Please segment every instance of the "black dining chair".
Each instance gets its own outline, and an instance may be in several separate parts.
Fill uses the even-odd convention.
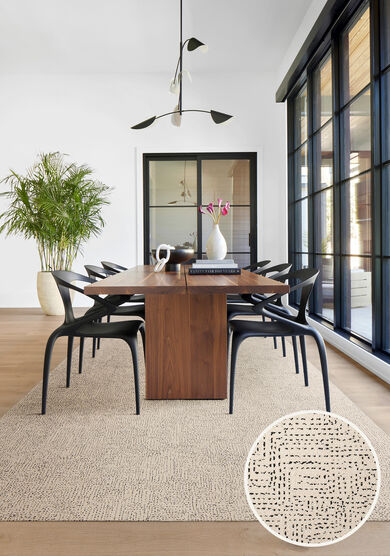
[[[128,316],[139,317],[145,320],[145,310],[144,303],[145,299],[143,295],[128,295],[126,302],[133,302],[136,303],[132,305],[120,306],[112,315],[119,316]],[[117,274],[116,272],[100,267],[93,265],[84,265],[85,268],[89,277],[96,279],[103,279],[111,275]],[[96,349],[100,349],[100,338],[98,339],[94,338],[92,345],[92,357],[94,358],[96,354]],[[107,315],[107,322],[110,322],[111,314]],[[106,299],[110,300],[110,295]]]
[[[268,310],[268,305],[281,298],[284,294],[274,294],[254,305],[254,314],[267,316],[271,320],[265,322],[241,320],[232,320],[228,322],[229,330],[228,339],[232,338],[230,373],[229,413],[233,414],[234,384],[238,349],[242,342],[249,337],[283,337],[312,336],[316,342],[320,358],[325,400],[326,410],[330,411],[330,400],[327,361],[324,341],[318,331],[308,324],[306,317],[308,301],[319,273],[318,269],[303,269],[283,275],[283,281],[289,281],[291,292],[300,290],[300,298],[298,314],[294,315]],[[305,380],[305,387],[309,382]]]
[[[101,263],[104,269],[112,271],[115,273],[117,273],[128,270],[128,268],[123,266],[116,263],[111,262],[107,261],[101,261]]]
[[[69,271],[53,271],[52,274],[56,282],[64,305],[65,313],[64,323],[51,334],[47,342],[44,361],[42,396],[42,414],[46,414],[46,406],[51,357],[55,341],[60,337],[64,336],[68,337],[66,387],[70,386],[73,341],[74,337],[79,337],[81,343],[86,338],[109,338],[122,339],[129,345],[132,355],[135,390],[136,414],[140,413],[139,399],[138,363],[137,352],[137,333],[141,333],[145,351],[145,341],[144,324],[142,320],[121,321],[106,323],[96,322],[104,316],[114,313],[120,304],[126,301],[127,296],[110,296],[110,300],[96,295],[86,295],[83,289],[75,285],[74,282],[93,283],[95,279]],[[81,317],[75,318],[70,295],[71,289],[76,291],[94,300],[96,305]],[[82,358],[82,349],[80,353]]]
[[[101,267],[94,265],[84,265],[89,277],[93,277],[99,279],[103,279],[111,275],[113,275],[117,274],[117,272]]]
[[[269,263],[272,261],[268,260],[262,260],[264,261],[259,261],[256,263],[243,267],[243,270],[247,270],[253,272],[254,272],[269,265]],[[233,304],[242,303],[246,303],[242,299],[240,294],[228,294],[227,297],[227,302],[228,304],[235,303]]]
[[[228,321],[238,316],[253,316],[253,306],[267,296],[260,294],[241,294],[241,303],[232,304],[228,304]],[[264,268],[258,271],[257,274],[270,277],[271,279],[278,280],[290,271],[292,264],[290,263],[284,263]],[[296,338],[294,336],[292,340],[296,373],[299,374],[299,362]],[[281,339],[283,357],[286,357],[286,348],[285,339],[283,336]],[[273,337],[274,348],[277,349],[277,337]],[[280,306],[283,307],[283,306],[280,300]],[[265,318],[263,314],[263,322]]]
[[[271,260],[262,260],[264,261],[259,261],[253,264],[248,265],[242,268],[245,270],[247,270],[253,272],[264,268],[270,264],[271,262]]]

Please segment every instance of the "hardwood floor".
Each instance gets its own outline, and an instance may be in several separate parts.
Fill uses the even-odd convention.
[[[302,548],[287,544],[271,535],[258,522],[170,523],[93,522],[11,523],[1,522],[0,527],[0,556],[69,556],[123,556],[179,555],[188,556],[202,555],[215,556],[266,556],[293,555],[304,553],[313,556],[388,556],[390,552],[390,522],[368,522],[356,533],[344,541],[328,547],[318,548]],[[46,317],[37,309],[0,309],[0,414],[3,414],[28,392],[41,379],[44,348],[48,335],[62,321],[62,317]],[[328,345],[328,356],[331,380],[371,417],[377,424],[390,434],[390,387]],[[65,341],[61,339],[57,342],[53,355],[53,365],[58,364],[65,356],[66,350]],[[315,365],[318,361],[315,346],[308,341],[308,357]]]

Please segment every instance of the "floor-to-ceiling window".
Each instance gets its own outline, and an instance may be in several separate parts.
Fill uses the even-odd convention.
[[[344,10],[309,61],[288,95],[289,149],[289,242],[290,259],[296,267],[315,266],[321,271],[310,306],[311,314],[336,330],[348,334],[351,339],[370,345],[378,352],[390,352],[390,169],[390,0],[373,0],[361,2],[351,0],[345,4]]]
[[[176,246],[181,245],[193,247],[198,258],[205,257],[207,239],[211,232],[213,222],[207,215],[202,217],[198,210],[199,204],[207,205],[211,202],[217,207],[219,197],[230,202],[231,208],[228,215],[220,220],[220,228],[227,242],[228,253],[241,267],[256,262],[257,251],[256,165],[257,159],[256,153],[192,153],[190,154],[144,154],[144,263],[149,263],[151,253],[161,243],[169,243]]]

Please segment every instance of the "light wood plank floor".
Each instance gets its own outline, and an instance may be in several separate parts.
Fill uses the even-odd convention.
[[[214,556],[271,556],[305,554],[312,556],[390,556],[390,523],[369,522],[347,540],[332,546],[316,549],[301,548],[279,541],[256,522],[181,523],[74,523],[5,523],[0,525],[0,556],[13,556],[122,556],[180,555],[187,556],[203,555]],[[63,320],[58,317],[46,317],[38,309],[0,309],[0,414],[3,414],[28,392],[41,378],[44,348],[48,335]],[[332,348],[328,346],[328,356],[331,380],[371,417],[381,427],[390,435],[390,387]],[[53,367],[65,357],[65,341],[60,339],[56,345],[53,357]],[[308,356],[312,363],[317,364],[317,354],[313,344],[308,344]]]

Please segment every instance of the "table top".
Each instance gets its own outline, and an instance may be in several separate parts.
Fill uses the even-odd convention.
[[[180,272],[165,272],[155,273],[151,265],[140,265],[98,281],[85,287],[84,292],[91,295],[100,294],[134,294],[138,293],[151,294],[183,294],[187,292],[196,294],[207,293],[262,293],[266,294],[279,293],[284,294],[289,292],[289,285],[243,270],[240,275],[188,275],[185,265]]]

